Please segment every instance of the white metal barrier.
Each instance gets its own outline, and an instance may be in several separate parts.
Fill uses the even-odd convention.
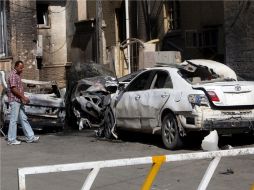
[[[27,175],[34,174],[40,174],[47,173],[68,171],[83,170],[89,169],[91,170],[85,181],[81,190],[89,190],[91,187],[95,179],[101,168],[105,168],[122,166],[126,166],[144,164],[155,164],[154,158],[162,157],[166,158],[162,162],[178,161],[191,160],[197,160],[201,159],[214,158],[209,165],[203,178],[199,185],[198,190],[204,190],[206,189],[219,162],[221,157],[237,156],[244,155],[254,154],[254,148],[243,148],[241,149],[237,149],[216,151],[206,152],[190,153],[170,155],[150,157],[131,158],[125,159],[121,159],[101,161],[87,162],[56,165],[41,166],[35,167],[19,168],[18,170],[19,190],[26,190],[26,184],[25,180]],[[147,178],[143,185],[142,190],[146,190],[150,189],[152,182],[151,183],[151,178]],[[160,167],[155,171],[150,171],[155,173],[153,175],[154,179]]]

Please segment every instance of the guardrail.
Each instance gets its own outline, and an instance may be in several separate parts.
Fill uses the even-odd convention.
[[[238,149],[215,151],[208,152],[188,153],[182,154],[168,155],[148,157],[132,158],[101,161],[88,162],[78,163],[65,164],[55,165],[41,166],[35,167],[19,168],[18,170],[19,190],[26,190],[26,184],[25,180],[27,175],[48,173],[69,171],[82,170],[90,169],[91,170],[84,183],[81,190],[89,190],[93,183],[101,168],[105,168],[114,167],[135,165],[146,164],[153,164],[151,169],[148,175],[141,188],[141,190],[149,190],[161,166],[165,162],[177,161],[192,160],[198,160],[202,159],[213,158],[208,167],[202,180],[198,187],[198,190],[204,190],[206,189],[221,158],[222,157],[236,156],[254,154],[254,148],[244,148],[242,149]],[[250,190],[254,190],[252,186]]]

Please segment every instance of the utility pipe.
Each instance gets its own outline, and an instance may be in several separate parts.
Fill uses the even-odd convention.
[[[127,0],[125,0],[125,6],[126,22],[126,36],[127,44],[129,43],[129,39],[130,37],[129,32],[130,34],[129,29],[129,1]],[[130,75],[131,71],[130,58],[130,47],[128,44],[127,49],[127,58],[128,72]]]

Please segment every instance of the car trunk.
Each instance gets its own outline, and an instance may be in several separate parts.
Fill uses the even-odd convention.
[[[254,82],[238,81],[231,82],[227,81],[229,82],[224,82],[208,83],[200,85],[194,85],[193,88],[195,89],[199,89],[203,90],[208,97],[210,101],[211,102],[216,106],[220,107],[243,106],[254,106]]]

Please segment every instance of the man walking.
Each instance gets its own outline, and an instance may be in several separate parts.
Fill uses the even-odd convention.
[[[26,137],[26,142],[28,143],[37,142],[39,139],[39,137],[34,135],[34,133],[28,121],[27,122],[27,117],[25,113],[24,104],[28,104],[30,100],[26,97],[24,95],[24,91],[20,76],[24,68],[24,63],[21,61],[17,61],[15,64],[14,68],[9,75],[7,83],[8,83],[8,99],[11,111],[10,116],[10,120],[8,132],[8,144],[13,145],[17,145],[22,143],[16,139],[17,135],[17,122],[19,121],[22,127],[24,134]]]

